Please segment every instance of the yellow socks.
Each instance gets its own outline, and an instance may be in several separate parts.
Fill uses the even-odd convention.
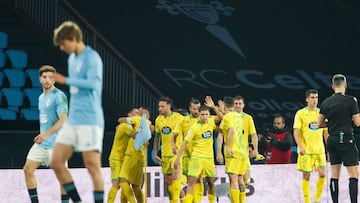
[[[214,203],[215,201],[215,196],[216,198],[215,194],[208,194],[208,197],[209,203]]]
[[[325,182],[326,178],[324,177],[318,177],[317,183],[316,186],[315,201],[320,201],[321,195],[323,191],[325,184]]]
[[[240,196],[239,194],[240,198],[238,199],[240,199],[240,203],[245,203],[246,201],[246,191],[242,191],[244,192],[240,192]]]
[[[181,183],[180,180],[173,180],[171,187],[171,198],[172,196],[171,200],[172,202],[176,202],[177,203],[179,200],[181,187]]]
[[[136,200],[137,200],[137,203],[144,203],[144,195],[140,187],[141,186],[135,186],[137,187],[133,187],[134,192]]]
[[[127,199],[124,193],[124,190],[121,190],[120,203],[128,203]]]
[[[240,190],[231,188],[230,191],[232,203],[240,203]]]
[[[114,203],[114,199],[115,200],[118,189],[114,187],[111,187],[108,193],[108,198],[107,202],[110,203]]]
[[[136,203],[134,196],[134,194],[128,182],[120,182],[120,184],[119,184],[124,193],[124,194],[129,202],[132,203]]]
[[[173,198],[172,196],[173,194],[173,183],[172,185],[168,185],[167,187],[167,191],[170,202]]]
[[[302,183],[302,188],[303,192],[304,200],[305,203],[309,203],[311,202],[310,193],[310,182],[308,180],[304,180],[303,178]]]
[[[182,198],[182,203],[192,203],[193,201],[193,195],[191,194],[186,194],[185,198],[183,200]]]
[[[194,186],[194,202],[197,203],[201,203],[203,195],[204,190],[204,186],[203,183],[196,183]]]

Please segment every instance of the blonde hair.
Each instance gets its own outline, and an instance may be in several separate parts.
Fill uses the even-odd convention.
[[[55,46],[59,46],[60,42],[66,40],[74,40],[74,39],[78,42],[82,41],[83,40],[83,36],[82,32],[80,28],[75,22],[69,21],[65,21],[58,27],[54,30],[54,35],[53,42]]]

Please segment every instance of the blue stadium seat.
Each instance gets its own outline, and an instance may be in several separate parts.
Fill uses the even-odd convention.
[[[39,80],[39,71],[36,69],[28,69],[25,71],[27,75],[31,82],[32,87],[35,88],[40,88],[42,87]]]
[[[22,69],[27,67],[28,63],[28,55],[25,51],[13,49],[9,49],[5,51],[5,52],[9,58],[13,68],[20,68]]]
[[[0,31],[0,50],[7,48],[8,42],[8,37],[7,33],[3,32]]]
[[[0,51],[0,69],[1,69],[5,66],[6,60],[6,56],[4,52]]]
[[[38,107],[38,99],[41,93],[42,93],[42,89],[38,88],[27,88],[25,89],[24,90],[25,96],[27,97],[30,103],[30,108],[37,109]]]
[[[25,74],[22,70],[16,69],[4,69],[5,76],[6,76],[9,82],[9,87],[14,88],[20,88],[25,86]]]
[[[17,115],[15,111],[8,109],[4,108],[0,108],[0,119],[3,120],[15,120],[17,119]]]
[[[22,109],[21,112],[21,114],[20,114],[23,119],[28,120],[39,120],[39,113],[38,109]]]
[[[4,75],[1,71],[0,74],[0,87],[4,86],[3,85],[4,77]],[[0,98],[0,102],[1,104],[1,100]]]
[[[20,89],[14,88],[4,88],[1,90],[7,102],[7,105],[8,109],[11,109],[17,112],[18,112],[19,108],[19,107],[23,106],[23,104],[24,98],[23,93]]]

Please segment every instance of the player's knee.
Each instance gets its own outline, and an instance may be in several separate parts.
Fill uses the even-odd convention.
[[[25,174],[26,175],[30,175],[34,174],[34,172],[36,169],[26,164],[25,164],[23,168],[23,170]]]

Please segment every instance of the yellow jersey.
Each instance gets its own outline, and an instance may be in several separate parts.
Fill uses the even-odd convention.
[[[317,107],[315,111],[309,111],[308,107],[304,107],[296,112],[293,127],[295,129],[299,129],[300,131],[300,142],[305,150],[307,155],[308,154],[317,154],[324,153],[325,151],[323,140],[323,129],[321,128],[317,128],[317,121],[320,109],[318,108]]]
[[[131,124],[125,123],[121,123],[118,127],[115,134],[111,151],[109,157],[109,159],[121,160],[124,156],[124,154],[126,150],[130,136],[134,131],[134,129]]]
[[[175,155],[172,153],[171,138],[173,133],[177,126],[177,125],[181,123],[184,117],[180,114],[176,112],[170,112],[172,113],[168,116],[160,115],[156,118],[155,123],[155,134],[160,135],[161,137],[161,146],[162,144],[161,155],[163,157],[171,157]],[[182,136],[178,136],[178,139],[176,140],[176,144],[179,148],[182,142]]]
[[[224,137],[224,143],[226,144],[230,129],[233,128],[235,132],[234,135],[232,143],[230,147],[233,153],[235,159],[236,158],[241,158],[248,157],[248,153],[246,144],[244,141],[243,126],[242,115],[239,113],[235,111],[229,111],[229,112],[225,114],[220,125],[220,129],[222,129]],[[228,154],[226,148],[224,151],[225,157],[228,157]]]
[[[214,119],[210,118],[209,118],[207,122],[203,124],[199,120],[194,123],[190,128],[184,139],[187,143],[191,143],[192,144],[192,148],[191,157],[196,157],[208,159],[212,159],[214,158],[213,147],[213,131],[216,127],[216,125]]]
[[[252,116],[246,113],[242,112],[242,120],[243,126],[242,124],[243,130],[243,141],[245,144],[247,153],[249,150],[249,138],[248,138],[250,135],[257,134],[253,118]]]
[[[199,120],[197,119],[199,118],[194,118],[188,115],[189,116],[185,116],[181,123],[178,124],[175,130],[176,133],[178,133],[178,136],[183,136],[182,140],[187,134],[187,133],[192,125]],[[188,155],[190,155],[192,148],[191,143],[188,143],[185,149],[185,153]]]
[[[128,141],[128,144],[125,153],[127,155],[129,155],[136,159],[141,160],[142,160],[145,155],[145,144],[142,145],[139,149],[140,150],[135,150],[134,145],[135,140],[132,136]],[[135,132],[139,130],[141,120],[141,116],[134,116],[129,119],[128,118],[128,122],[132,124],[134,126],[134,130]],[[151,124],[152,124],[150,120],[147,120],[148,125],[151,126]]]

